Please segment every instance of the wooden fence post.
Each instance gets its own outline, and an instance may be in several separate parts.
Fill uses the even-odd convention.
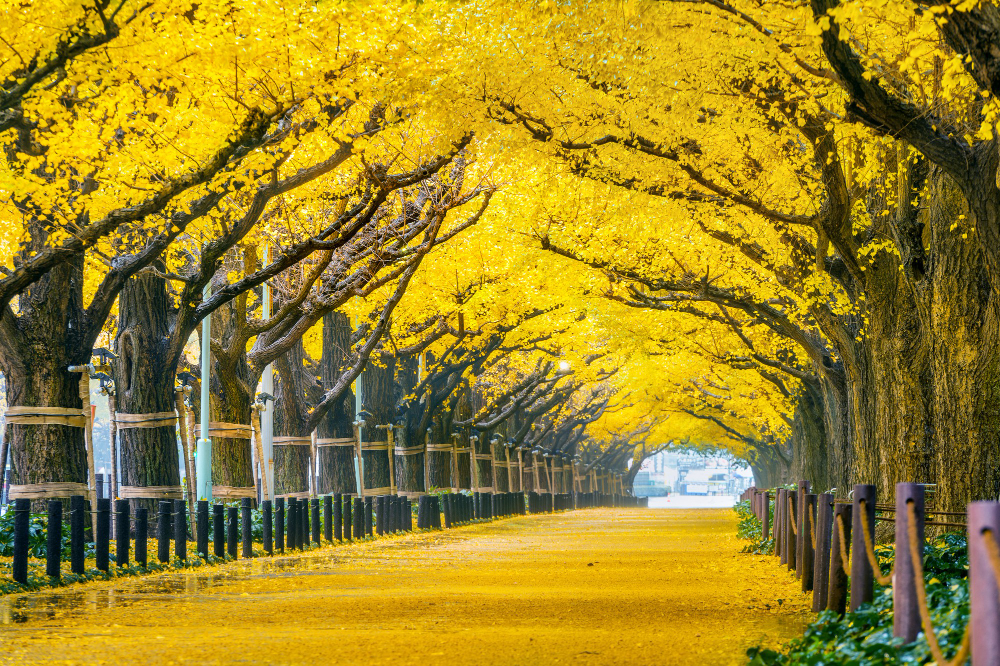
[[[803,572],[805,550],[804,549],[805,543],[808,539],[808,525],[806,519],[806,496],[810,490],[810,485],[808,481],[799,481],[796,496],[796,517],[795,515],[796,525],[795,562],[794,564],[796,579],[802,578]]]
[[[824,493],[817,496],[815,541],[816,545],[813,563],[813,612],[819,612],[825,609],[827,603],[831,560],[831,526],[833,514],[833,494]]]
[[[776,493],[775,510],[775,554],[779,559],[779,564],[785,564],[787,556],[784,549],[786,534],[785,529],[786,493],[785,489],[779,488]]]
[[[1000,593],[987,548],[987,539],[992,539],[995,544],[1000,544],[1000,502],[980,501],[970,503],[968,507],[968,540],[970,571],[969,575],[971,639],[972,666],[1000,664]]]
[[[770,530],[770,494],[766,491],[761,494],[762,514],[761,518],[762,524],[762,537],[763,541],[768,541]]]
[[[867,526],[870,534],[874,540],[875,527],[876,486],[867,484],[856,484],[853,490],[852,514],[854,523],[852,544],[851,549],[854,554],[851,560],[851,597],[850,610],[854,611],[864,603],[870,602],[873,598],[874,582],[873,571],[866,555],[862,520]]]
[[[800,554],[801,558],[796,574],[801,578],[801,588],[803,592],[812,591],[814,574],[814,542],[818,547],[818,539],[816,527],[816,517],[817,495],[809,493],[804,493],[801,513],[802,517],[800,522],[802,533]]]
[[[915,577],[915,564],[911,554],[911,539],[915,538],[918,545],[918,557],[922,557],[924,543],[924,488],[921,484],[907,483],[896,483],[895,560],[893,586],[893,635],[902,639],[907,643],[913,642],[921,630],[921,622]],[[909,519],[909,509],[911,505],[914,510],[917,524],[911,525]]]
[[[842,616],[845,612],[847,599],[848,581],[843,562],[847,561],[850,555],[852,520],[852,506],[848,504],[836,504],[834,509],[832,541],[830,552],[830,572],[827,604],[826,608],[837,613]],[[842,542],[846,548],[845,552],[841,547]]]
[[[786,533],[787,536],[785,549],[786,551],[786,563],[789,571],[794,571],[796,568],[796,549],[798,542],[798,535],[792,530],[797,528],[797,520],[801,513],[797,508],[797,493],[790,490],[786,493],[786,504],[787,508],[786,523],[787,528]]]

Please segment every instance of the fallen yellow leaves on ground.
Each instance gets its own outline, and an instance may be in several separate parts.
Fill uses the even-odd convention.
[[[731,510],[596,509],[549,515],[521,517],[442,532],[415,534],[287,557],[233,563],[206,570],[87,584],[63,590],[8,597],[0,602],[1,663],[216,663],[477,664],[585,663],[598,664],[744,664],[746,647],[759,644],[775,646],[801,633],[808,619],[807,602],[796,581],[768,557],[740,555]]]

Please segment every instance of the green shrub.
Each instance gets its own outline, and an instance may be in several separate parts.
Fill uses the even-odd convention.
[[[753,666],[787,665],[837,665],[925,664],[933,661],[923,633],[914,643],[905,645],[892,635],[893,612],[891,587],[875,586],[874,601],[840,618],[833,612],[823,612],[809,626],[802,637],[791,641],[779,651],[754,647],[747,652]],[[960,644],[969,618],[968,561],[965,536],[957,534],[949,534],[934,540],[926,546],[924,564],[929,608],[936,633],[946,656],[952,657]],[[888,572],[893,564],[894,554],[892,546],[879,546],[876,553],[883,572]]]

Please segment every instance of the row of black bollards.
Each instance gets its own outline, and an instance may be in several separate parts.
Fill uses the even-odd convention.
[[[412,500],[395,494],[361,498],[337,494],[317,499],[282,498],[261,502],[263,547],[265,554],[305,549],[311,543],[350,541],[378,535],[413,531]],[[470,495],[459,493],[420,496],[417,508],[417,529],[434,529],[447,528],[478,520],[595,506],[640,506],[635,498],[594,493],[558,494],[528,492],[504,493],[475,492]],[[252,499],[243,498],[239,508],[199,501],[197,507],[196,547],[198,555],[208,558],[210,535],[213,554],[219,558],[253,557]],[[167,563],[172,557],[186,561],[188,532],[187,507],[184,500],[159,501],[156,519],[157,561]],[[27,583],[28,540],[31,499],[14,500],[14,552],[13,575],[15,582]],[[86,498],[74,495],[70,500],[70,563],[73,574],[84,574]],[[63,504],[59,499],[48,502],[48,522],[46,572],[52,578],[60,577]],[[111,499],[99,498],[95,512],[94,537],[96,568],[107,572],[110,560]],[[131,518],[129,500],[114,500],[116,553],[114,558],[119,567],[129,565]],[[135,563],[147,567],[148,509],[138,508],[134,519]]]

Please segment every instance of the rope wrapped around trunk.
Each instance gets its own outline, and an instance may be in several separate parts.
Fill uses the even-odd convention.
[[[236,439],[245,439],[250,440],[252,437],[251,426],[247,425],[222,422],[210,422],[209,423],[209,437]],[[200,432],[201,424],[195,424],[195,430]]]
[[[9,488],[9,499],[50,499],[68,497],[76,495],[86,496],[90,490],[86,484],[73,482],[45,482],[33,484],[11,484]]]
[[[177,420],[176,412],[170,412],[131,414],[116,412],[113,422],[119,430],[141,428],[175,427]]]
[[[119,498],[124,499],[184,499],[184,488],[180,486],[151,486],[147,487],[139,486],[123,486],[119,487]]]
[[[58,425],[73,427],[85,428],[87,424],[87,415],[80,409],[72,408],[54,407],[12,406],[7,409],[5,417],[7,425]]]
[[[317,447],[354,447],[356,443],[356,439],[352,437],[347,438],[318,438],[316,441]]]
[[[255,486],[237,487],[229,486],[213,485],[212,493],[213,498],[222,499],[257,498],[257,491]]]
[[[274,437],[272,441],[274,446],[311,446],[312,440],[310,436],[281,436],[279,437]]]

